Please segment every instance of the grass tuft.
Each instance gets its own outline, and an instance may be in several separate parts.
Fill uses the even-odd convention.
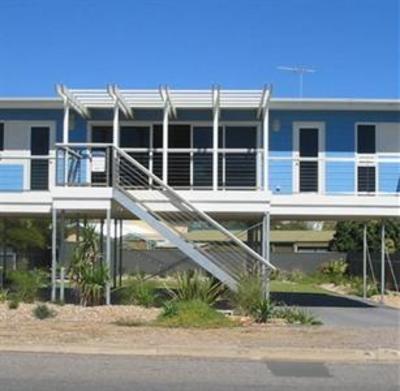
[[[163,311],[153,324],[158,326],[167,327],[198,328],[213,328],[232,327],[236,325],[236,323],[221,313],[212,308],[206,302],[199,300],[193,300],[189,301],[173,301],[164,306]]]
[[[55,310],[50,308],[45,304],[38,304],[32,311],[35,318],[42,320],[50,318],[54,318],[57,314]]]

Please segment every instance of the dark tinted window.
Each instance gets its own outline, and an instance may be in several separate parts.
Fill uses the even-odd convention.
[[[96,126],[92,128],[92,142],[97,143],[106,143],[111,144],[113,141],[113,131],[112,127],[106,126]]]
[[[318,161],[301,161],[299,169],[300,183],[299,188],[300,192],[318,192]]]
[[[162,129],[162,125],[154,125],[153,128],[153,148],[162,148],[162,143],[163,145],[162,138],[163,140],[162,133],[163,133]]]
[[[30,172],[31,180],[31,190],[48,190],[48,186],[49,168],[48,160],[44,159],[36,159],[31,161],[31,168]]]
[[[129,127],[120,127],[120,146],[123,148],[149,148],[149,127],[143,127],[131,126]]]
[[[357,153],[365,153],[372,154],[376,152],[375,137],[375,125],[359,125],[357,128]]]
[[[361,192],[375,192],[376,174],[376,172],[375,167],[371,166],[360,166],[362,167],[358,167],[358,191]]]
[[[171,125],[169,126],[168,147],[171,148],[190,148],[190,126],[186,125]]]
[[[299,142],[299,151],[300,157],[318,157],[318,129],[300,129]]]
[[[212,148],[213,146],[213,128],[211,127],[194,127],[193,130],[193,147],[196,148]]]
[[[4,149],[4,123],[0,123],[0,151],[3,151]]]
[[[49,128],[47,127],[32,127],[31,130],[31,155],[48,155],[49,151]]]
[[[257,134],[256,127],[226,127],[225,132],[225,148],[256,148],[257,142]]]

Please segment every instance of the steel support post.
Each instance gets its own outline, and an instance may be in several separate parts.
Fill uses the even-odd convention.
[[[57,211],[54,207],[52,210],[52,252],[51,275],[51,301],[56,301],[56,278],[57,256]]]
[[[108,276],[108,280],[106,285],[105,294],[106,303],[107,305],[111,304],[111,207],[109,207],[106,212],[106,264]]]
[[[123,262],[123,221],[124,220],[120,219],[119,239],[119,286],[123,285],[122,284],[122,280]]]
[[[385,302],[384,301],[385,287],[385,223],[386,222],[382,221],[381,232],[381,303]]]
[[[368,247],[367,240],[367,225],[368,224],[364,223],[363,232],[363,298],[366,299],[367,297],[367,245]]]
[[[261,244],[262,256],[263,258],[270,262],[270,213],[268,212],[263,216],[262,227],[262,246]],[[269,298],[270,292],[269,274],[269,270],[267,269],[266,265],[262,265],[262,271],[263,289],[266,298]]]

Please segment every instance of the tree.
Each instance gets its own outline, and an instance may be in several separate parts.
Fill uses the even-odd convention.
[[[338,222],[336,226],[336,232],[330,244],[331,249],[343,252],[357,251],[362,251],[363,247],[363,237],[364,223],[351,221],[349,222]],[[400,219],[389,219],[385,221],[385,240],[387,248],[390,252],[400,251]],[[367,231],[368,245],[372,252],[379,252],[381,247],[381,221],[372,220],[367,223]]]

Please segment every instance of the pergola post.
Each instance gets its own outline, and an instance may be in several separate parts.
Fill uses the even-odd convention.
[[[69,104],[65,101],[64,107],[63,128],[63,144],[68,144],[69,142],[69,126],[70,108]],[[68,179],[68,174],[69,158],[67,149],[64,149],[64,186],[67,186],[69,178]]]
[[[213,91],[213,156],[212,160],[213,168],[212,173],[213,177],[213,189],[214,191],[218,190],[218,145],[219,121],[220,114],[219,103],[219,97],[220,93],[219,88],[214,88]]]
[[[51,301],[54,302],[56,301],[56,278],[57,256],[57,211],[53,206],[52,213],[52,243],[51,247],[52,251],[51,276]]]
[[[367,225],[368,224],[364,223],[363,232],[363,298],[366,299],[367,297],[367,245],[368,247],[367,240]]]
[[[263,168],[262,173],[263,177],[262,184],[261,184],[264,191],[268,191],[269,185],[268,181],[269,163],[269,104],[271,96],[272,90],[272,86],[265,86],[262,97],[260,103],[257,115],[258,117],[262,116],[263,146]]]
[[[385,223],[386,222],[382,221],[381,230],[381,301],[382,305],[384,301],[385,287]]]
[[[163,115],[163,119],[162,138],[163,142],[162,147],[162,179],[164,183],[168,183],[168,141],[169,133],[168,135],[169,128],[168,130],[169,108],[168,103],[166,103],[164,108]]]
[[[106,305],[110,305],[111,303],[111,205],[107,208],[106,213],[106,265],[108,277],[108,280],[106,285],[105,294]]]
[[[120,111],[118,106],[116,104],[114,108],[113,123],[113,145],[116,147],[120,146],[119,145],[119,115]]]

